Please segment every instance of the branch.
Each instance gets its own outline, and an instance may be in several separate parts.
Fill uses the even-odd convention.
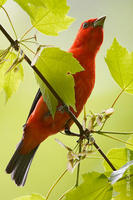
[[[116,171],[116,169],[109,160],[103,152],[98,145],[94,142],[93,144],[95,147],[106,161],[112,169],[114,171]]]

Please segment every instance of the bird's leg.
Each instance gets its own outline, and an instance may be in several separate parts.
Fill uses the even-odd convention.
[[[65,134],[69,136],[75,136],[80,137],[80,134],[78,134],[71,132],[69,127],[66,125],[64,131]]]
[[[64,127],[64,132],[63,133],[61,132],[63,134],[70,136],[75,136],[80,137],[80,134],[74,133],[70,131],[70,129],[71,119],[69,119],[66,123]]]

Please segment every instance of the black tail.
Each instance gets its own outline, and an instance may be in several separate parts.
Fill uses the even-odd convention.
[[[24,184],[25,184],[28,173],[32,160],[39,145],[32,150],[32,151],[27,154],[21,154],[20,151],[22,143],[22,141],[21,141],[18,146],[15,152],[6,168],[6,172],[9,174],[11,174],[12,178],[18,186],[24,186]]]

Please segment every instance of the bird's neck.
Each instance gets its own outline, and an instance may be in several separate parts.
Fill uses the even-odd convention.
[[[86,71],[84,71],[86,75],[90,75],[92,76],[94,75],[95,77],[95,61],[96,53],[95,53],[90,49],[89,51],[89,49],[85,47],[81,47],[73,48],[73,46],[69,49],[69,53],[70,51],[77,60],[78,60],[81,65],[85,70]]]
[[[87,51],[84,50],[86,49],[76,48],[70,48],[69,53],[70,51],[73,55],[80,63],[85,70],[77,73],[73,75],[75,82],[76,107],[77,111],[75,114],[77,117],[83,108],[84,103],[85,104],[93,89],[95,82],[95,55]]]

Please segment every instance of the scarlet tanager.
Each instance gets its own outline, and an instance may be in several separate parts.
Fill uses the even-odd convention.
[[[65,111],[63,113],[57,106],[57,111],[56,111],[54,119],[52,117],[45,102],[44,101],[40,89],[39,89],[37,93],[31,108],[28,118],[24,127],[23,136],[14,154],[6,168],[6,172],[10,174],[11,173],[12,178],[18,186],[22,185],[22,187],[25,183],[30,166],[35,153],[39,146],[41,142],[45,140],[47,137],[57,133],[60,131],[65,129],[65,127],[70,128],[73,122],[70,117]],[[72,108],[70,108],[77,118],[83,108],[83,107],[91,93],[93,89],[95,81],[95,58],[98,51],[103,41],[103,26],[106,16],[100,18],[90,19],[82,23],[80,28],[74,41],[70,49],[69,50],[73,55],[80,63],[84,69],[84,71],[79,72],[73,75],[75,83],[76,112],[74,112]]]

